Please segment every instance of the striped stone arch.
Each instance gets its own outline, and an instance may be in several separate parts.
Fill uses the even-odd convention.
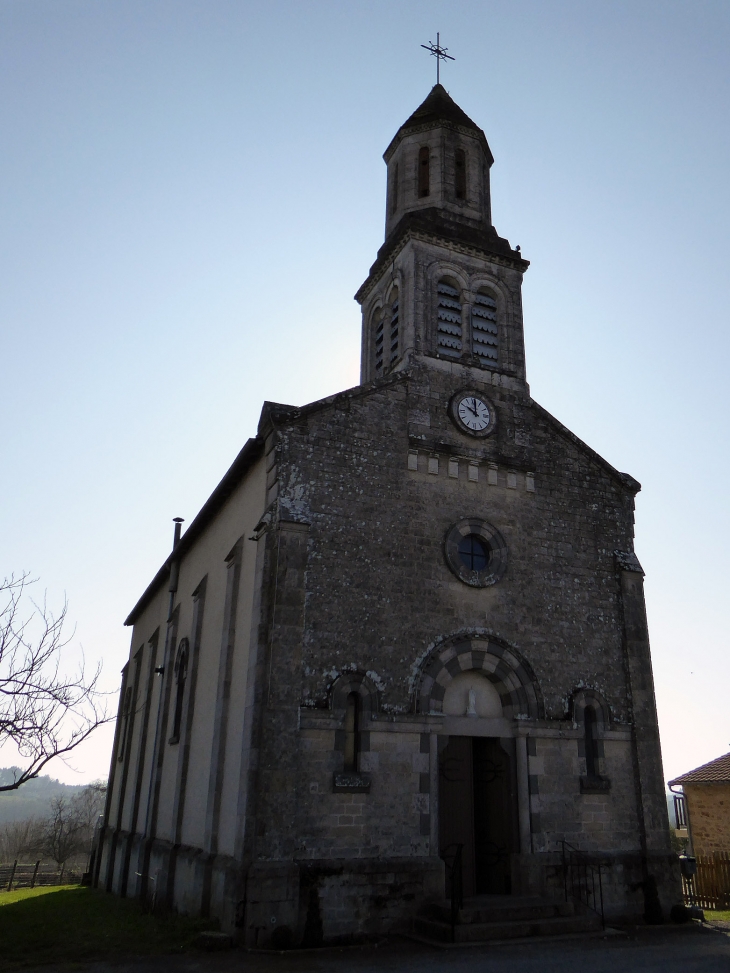
[[[509,720],[519,717],[534,719],[544,718],[544,708],[542,697],[536,678],[529,664],[512,648],[491,636],[461,634],[439,644],[431,651],[421,667],[420,677],[416,689],[416,710],[421,713],[441,713],[446,689],[454,677],[465,671],[479,671],[490,680],[499,693],[504,717]]]
[[[358,693],[364,713],[368,718],[379,711],[379,699],[377,687],[367,674],[356,671],[349,671],[338,676],[329,689],[330,699],[330,709],[339,715],[344,716],[348,695],[353,692]]]
[[[573,692],[570,702],[569,714],[575,723],[580,724],[585,722],[584,716],[586,707],[591,706],[596,714],[596,722],[600,728],[607,728],[611,722],[611,714],[610,709],[603,695],[593,688],[587,687],[581,687]]]

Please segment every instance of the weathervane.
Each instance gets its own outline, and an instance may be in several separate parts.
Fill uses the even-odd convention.
[[[454,60],[456,59],[445,52],[449,49],[440,47],[440,33],[437,32],[437,41],[435,46],[431,41],[428,45],[422,43],[421,47],[429,51],[431,55],[436,57],[437,61],[437,84],[440,84],[440,60]]]

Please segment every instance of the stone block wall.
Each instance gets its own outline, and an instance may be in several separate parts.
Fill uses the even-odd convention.
[[[318,723],[335,723],[336,719],[303,710],[301,718],[304,727],[301,731],[300,793],[307,795],[299,811],[300,844],[297,853],[298,859],[361,858],[424,856],[437,853],[430,846],[429,814],[430,760],[427,741],[424,749],[418,727],[411,732],[395,732],[377,729],[377,721],[366,724],[371,728],[362,733],[359,769],[369,780],[369,793],[334,792],[333,775],[343,770],[343,755],[336,742],[337,729],[312,728]]]
[[[297,861],[369,860],[384,856],[424,859],[437,852],[433,760],[422,748],[423,727],[409,732],[419,668],[434,645],[463,631],[499,638],[527,662],[535,675],[542,723],[520,722],[530,736],[530,839],[534,853],[556,853],[563,838],[584,851],[641,856],[642,841],[630,730],[632,708],[623,637],[622,593],[613,551],[632,550],[634,481],[615,472],[537,406],[520,386],[443,362],[439,367],[419,368],[279,418],[271,449],[276,453],[276,475],[270,487],[281,517],[302,526],[293,571],[276,555],[281,615],[271,606],[271,619],[281,618],[296,601],[296,625],[272,642],[257,789],[256,858],[279,858],[286,847]],[[331,776],[342,768],[341,717],[332,710],[332,686],[348,673],[366,674],[373,689],[375,717],[365,723],[359,769],[370,776],[370,793],[333,794]],[[452,575],[444,557],[444,537],[452,525],[466,517],[482,517],[503,534],[510,559],[498,584],[477,590]],[[605,701],[608,723],[599,730],[599,769],[610,783],[604,791],[585,792],[580,778],[586,774],[580,728],[568,718],[574,695],[588,687]],[[449,399],[458,388],[481,382],[499,417],[494,435],[482,442],[460,435],[447,415]],[[653,691],[646,647],[634,667],[647,701]],[[335,898],[338,935],[342,935],[347,909],[354,923],[356,911]],[[658,785],[651,773],[642,783],[644,805]],[[662,822],[654,815],[653,833],[659,835]]]
[[[333,943],[372,938],[387,932],[408,929],[411,919],[425,903],[441,897],[444,889],[443,862],[439,859],[389,858],[385,860],[369,859],[354,863],[349,861],[341,865],[339,869],[330,862],[319,864],[315,862],[302,863],[302,876],[309,889],[308,912],[316,895],[321,916],[323,941]],[[306,926],[302,939],[307,940]]]
[[[328,944],[363,942],[397,930],[408,930],[410,920],[425,904],[443,895],[444,865],[438,857],[420,859],[390,857],[355,860],[348,858],[286,862],[259,862],[252,865],[248,872],[244,936],[247,945],[262,948],[286,948],[297,945],[312,947]]]
[[[287,515],[311,524],[307,569],[307,616],[303,636],[303,697],[313,705],[326,705],[330,671],[352,666],[375,671],[381,681],[381,703],[392,712],[408,712],[413,664],[434,639],[466,627],[490,628],[518,647],[536,672],[550,718],[564,718],[572,690],[585,683],[602,691],[616,720],[630,719],[621,638],[620,597],[612,551],[632,549],[633,497],[600,463],[557,432],[523,393],[500,386],[484,389],[498,411],[498,428],[486,443],[470,440],[456,432],[447,415],[448,399],[461,384],[474,383],[474,373],[454,365],[448,374],[423,370],[342,401],[282,425],[279,434],[279,503]],[[465,516],[482,516],[503,533],[510,553],[506,576],[491,588],[476,590],[460,583],[444,565],[444,531]],[[436,460],[437,473],[428,473],[427,454]],[[415,447],[418,468],[408,468]]]
[[[599,910],[601,895],[606,920],[614,923],[640,921],[645,907],[644,896],[641,884],[645,876],[644,865],[641,854],[606,853],[590,857],[595,866],[594,872],[579,870],[574,874],[576,889],[583,894],[590,888],[588,899]],[[557,901],[565,899],[565,881],[562,858],[559,852],[515,856],[514,873],[520,876],[520,886],[525,893],[535,894]],[[681,903],[678,860],[675,854],[659,856],[649,856],[646,861],[646,867],[657,883],[664,920],[668,921],[672,906]],[[597,869],[600,864],[600,880]],[[570,876],[567,884],[570,890]]]
[[[563,839],[581,851],[597,851],[615,853],[638,853],[640,849],[636,790],[631,762],[631,739],[629,727],[619,726],[601,731],[598,763],[600,772],[607,784],[605,792],[585,793],[580,785],[586,771],[581,730],[566,722],[559,725],[561,729],[536,728],[528,740],[528,751],[532,839],[534,852],[554,852]]]
[[[710,855],[717,851],[730,852],[730,783],[713,783],[711,784],[684,784],[683,789],[686,796],[692,842],[692,852],[696,855]]]

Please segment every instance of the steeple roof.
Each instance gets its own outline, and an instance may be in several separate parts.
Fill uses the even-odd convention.
[[[428,128],[440,124],[469,129],[477,135],[483,141],[491,161],[493,161],[484,132],[456,103],[441,84],[436,84],[422,103],[401,126],[388,147],[384,155],[386,162],[400,140],[407,132],[421,128]]]
[[[481,130],[452,99],[444,87],[440,84],[435,84],[428,96],[401,127],[401,131],[424,124],[442,120],[450,121],[461,126],[469,127],[479,133],[484,134]]]

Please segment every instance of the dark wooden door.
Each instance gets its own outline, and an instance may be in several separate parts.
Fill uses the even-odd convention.
[[[476,894],[474,866],[474,809],[472,740],[468,737],[450,737],[448,744],[440,753],[439,764],[439,834],[440,854],[448,857],[450,847],[456,844],[463,844],[462,859],[463,892],[466,897]],[[451,892],[447,886],[447,896]]]
[[[508,756],[497,739],[483,738],[473,738],[472,743],[473,769],[475,883],[476,894],[509,894],[511,890],[510,856],[513,849],[513,820],[511,794],[511,770]]]
[[[511,773],[509,758],[495,738],[450,737],[447,746],[441,751],[439,761],[439,834],[440,854],[447,854],[450,846],[462,843],[463,889],[465,897],[481,894],[509,894],[511,890],[510,873],[510,855],[513,849],[513,819]]]

